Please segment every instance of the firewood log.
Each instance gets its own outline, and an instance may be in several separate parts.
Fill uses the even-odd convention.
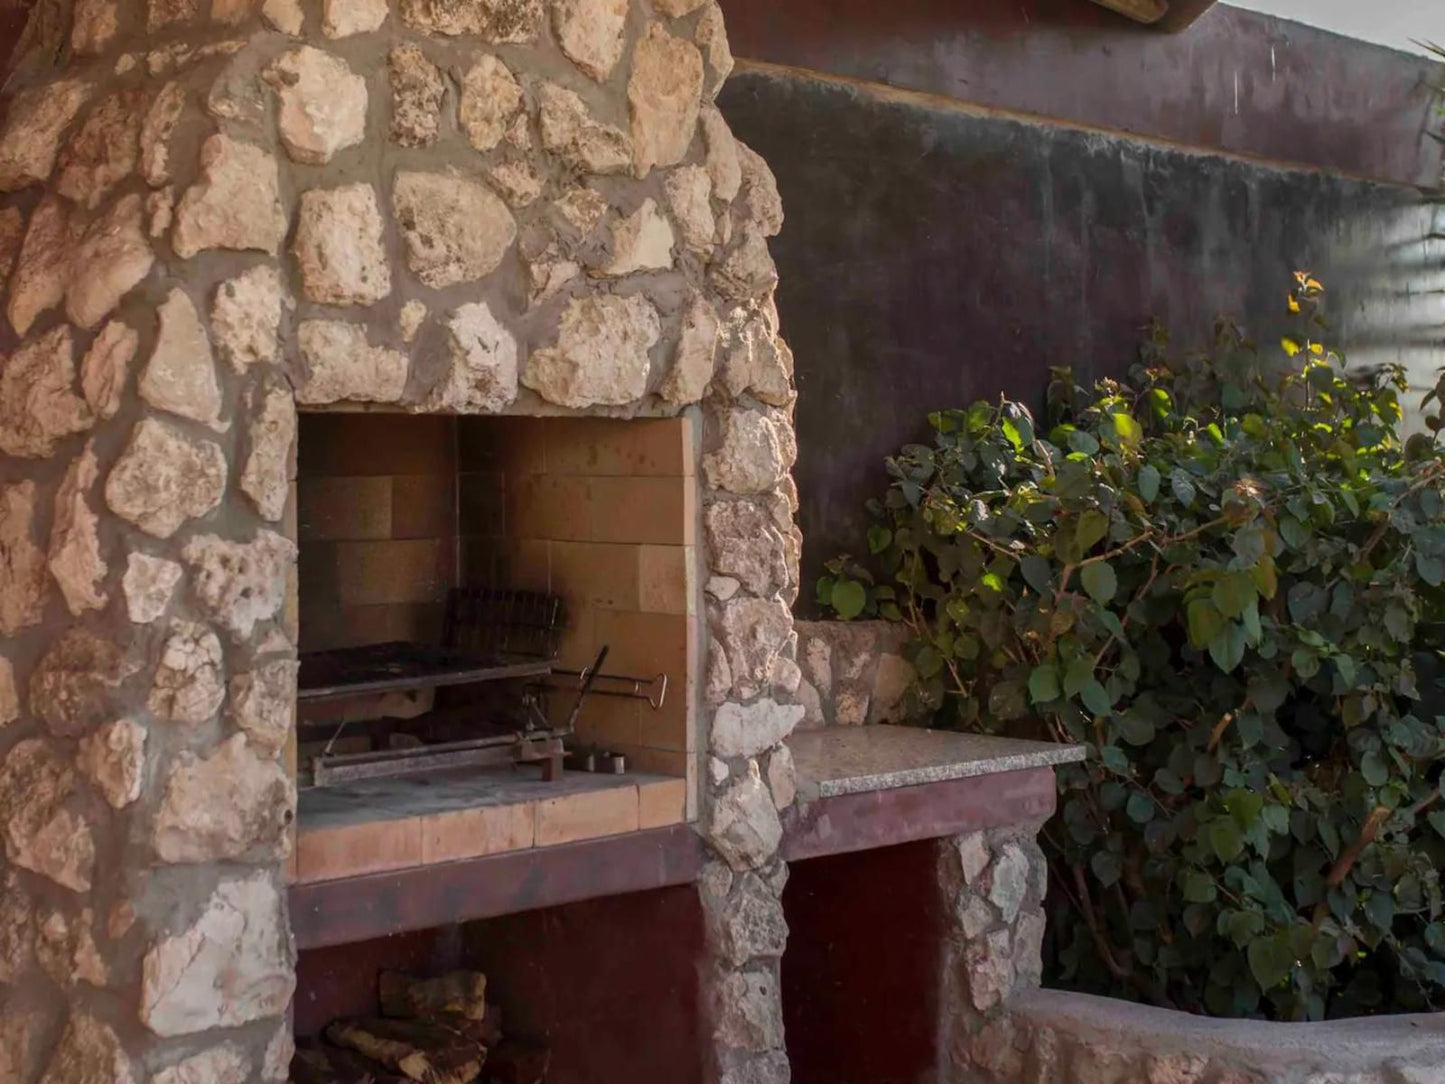
[[[546,1044],[513,1038],[506,1038],[489,1055],[487,1066],[487,1084],[545,1084],[550,1062],[550,1049]]]
[[[451,1029],[422,1022],[370,1018],[361,1020],[335,1022],[326,1029],[326,1037],[338,1046],[355,1051],[400,1072],[408,1078],[421,1084],[469,1084],[479,1078],[487,1051],[480,1043],[464,1038]]]
[[[290,1074],[291,1084],[411,1084],[408,1080],[378,1064],[351,1051],[328,1046],[298,1049],[292,1063]]]
[[[379,998],[383,1016],[401,1019],[429,1018],[444,1014],[452,1014],[479,1021],[486,1015],[486,975],[472,971],[454,971],[435,979],[420,979],[398,972],[382,972],[379,978]]]

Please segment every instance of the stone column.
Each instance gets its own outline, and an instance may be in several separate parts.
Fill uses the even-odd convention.
[[[1047,860],[1035,840],[1041,824],[971,832],[939,843],[939,882],[951,914],[951,928],[945,951],[940,1050],[945,1065],[940,1080],[962,1084],[1017,1080],[1047,1052],[1033,1049],[1037,1038],[1015,1028],[1006,1007],[1013,993],[1040,986],[1045,922],[1043,907],[1048,882]]]
[[[705,885],[714,955],[704,976],[717,1034],[716,1072],[735,1083],[786,1079],[775,968],[782,941],[777,808],[791,801],[791,768],[782,740],[802,710],[787,704],[798,682],[789,606],[797,591],[791,358],[779,336],[767,239],[782,227],[777,191],[765,163],[734,140],[711,100],[732,66],[718,5],[711,0],[40,0],[7,88],[0,139],[0,786],[0,1078],[31,1084],[229,1084],[286,1079],[294,963],[283,886],[296,794],[285,751],[292,735],[296,670],[294,447],[296,404],[478,413],[704,414],[707,676],[702,830],[718,853]]]

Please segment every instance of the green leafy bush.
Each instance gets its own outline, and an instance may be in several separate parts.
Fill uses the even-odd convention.
[[[845,617],[879,615],[908,623],[919,680],[913,694],[941,723],[1084,744],[1088,761],[1059,770],[1060,812],[1047,831],[1056,890],[1051,918],[1054,980],[1067,986],[1220,1015],[1297,1019],[1438,1007],[1445,999],[1445,925],[1439,869],[1445,861],[1445,809],[1440,790],[1445,721],[1422,707],[1417,668],[1425,622],[1438,617],[1445,571],[1445,467],[1428,437],[1400,440],[1399,371],[1347,377],[1342,359],[1317,342],[1319,283],[1301,274],[1288,302],[1309,332],[1264,353],[1225,327],[1211,357],[1171,364],[1158,336],[1128,384],[1104,381],[1088,392],[1057,372],[1045,432],[1020,403],[983,404],[932,414],[933,446],[911,445],[887,463],[893,482],[873,511],[869,567],[841,558],[818,585],[819,599]]]

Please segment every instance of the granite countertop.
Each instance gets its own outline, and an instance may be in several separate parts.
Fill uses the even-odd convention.
[[[787,742],[795,763],[799,795],[805,800],[887,790],[1082,761],[1086,754],[1085,747],[973,734],[886,725],[832,727],[816,731],[796,732]]]

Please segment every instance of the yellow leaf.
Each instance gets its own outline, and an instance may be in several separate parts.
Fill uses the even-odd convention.
[[[1309,278],[1304,284],[1306,289],[1317,292],[1324,292],[1324,287],[1319,281],[1313,278]]]
[[[1300,353],[1301,349],[1300,345],[1294,340],[1288,337],[1281,339],[1281,344],[1288,356],[1293,357]]]
[[[1294,295],[1290,295],[1288,299],[1288,308],[1291,313],[1297,314],[1302,310],[1298,300]]]
[[[1317,357],[1323,356],[1324,350],[1320,344],[1314,343],[1309,343],[1309,350],[1311,354]]]

